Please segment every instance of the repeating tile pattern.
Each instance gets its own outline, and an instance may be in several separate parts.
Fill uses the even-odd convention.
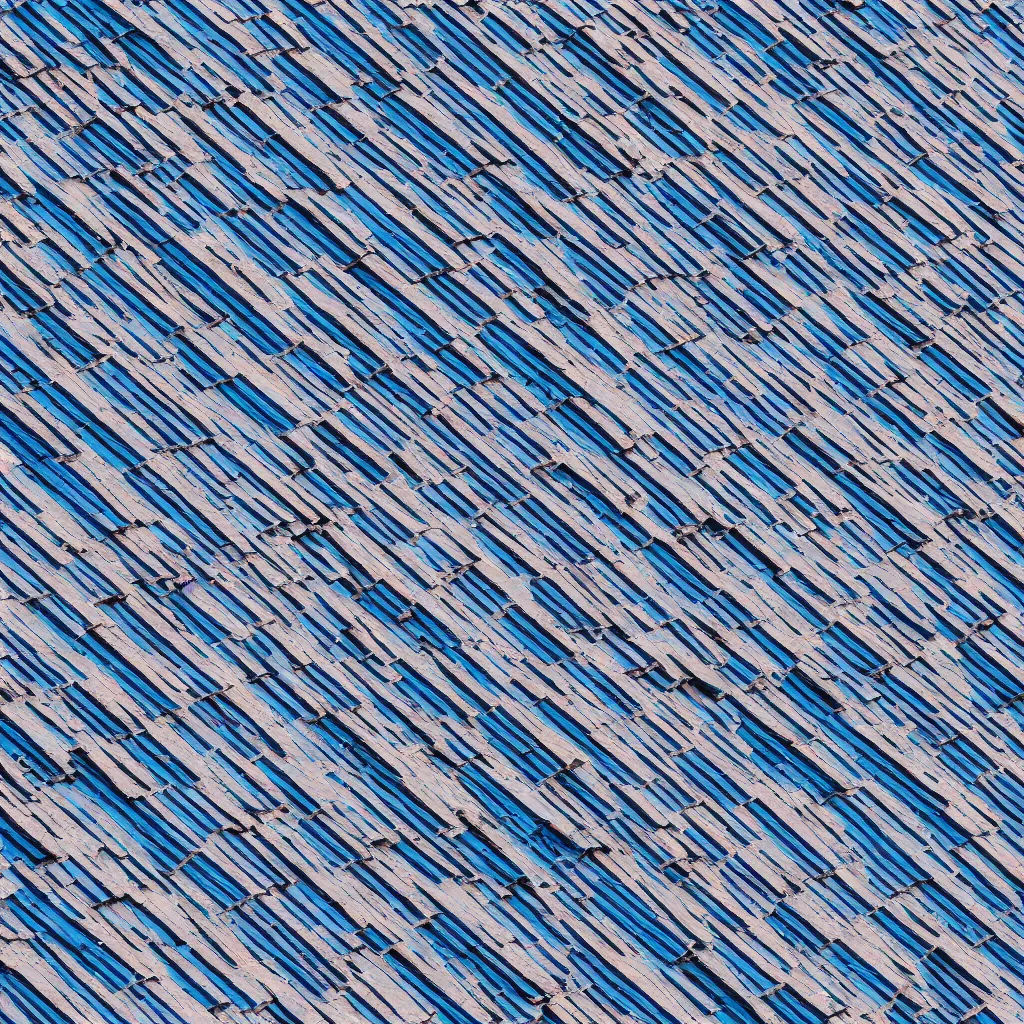
[[[1019,2],[903,0],[5,0],[0,11],[0,1019],[6,1024],[420,1024],[1003,1023],[1024,1018],[1024,301],[1024,9]]]

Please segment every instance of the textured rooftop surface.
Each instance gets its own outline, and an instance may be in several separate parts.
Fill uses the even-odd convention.
[[[391,0],[33,0],[0,6],[0,1020],[6,1024],[824,1024],[997,1024],[1024,1019],[1024,38],[1022,5],[1001,2],[585,0],[395,2]]]

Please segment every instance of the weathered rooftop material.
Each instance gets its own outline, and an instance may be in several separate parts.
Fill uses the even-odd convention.
[[[1020,3],[785,0],[431,0],[29,0],[0,7],[0,1014],[2,1024],[758,1024],[997,1024],[1024,1019],[1024,7]]]

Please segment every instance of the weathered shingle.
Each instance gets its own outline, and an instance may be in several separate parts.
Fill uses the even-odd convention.
[[[1019,4],[744,0],[432,0],[6,1],[0,15],[0,1021],[16,1024],[422,1024],[814,1024],[862,1019],[887,1024],[995,1024],[1024,1018],[1024,444],[1024,39]]]

